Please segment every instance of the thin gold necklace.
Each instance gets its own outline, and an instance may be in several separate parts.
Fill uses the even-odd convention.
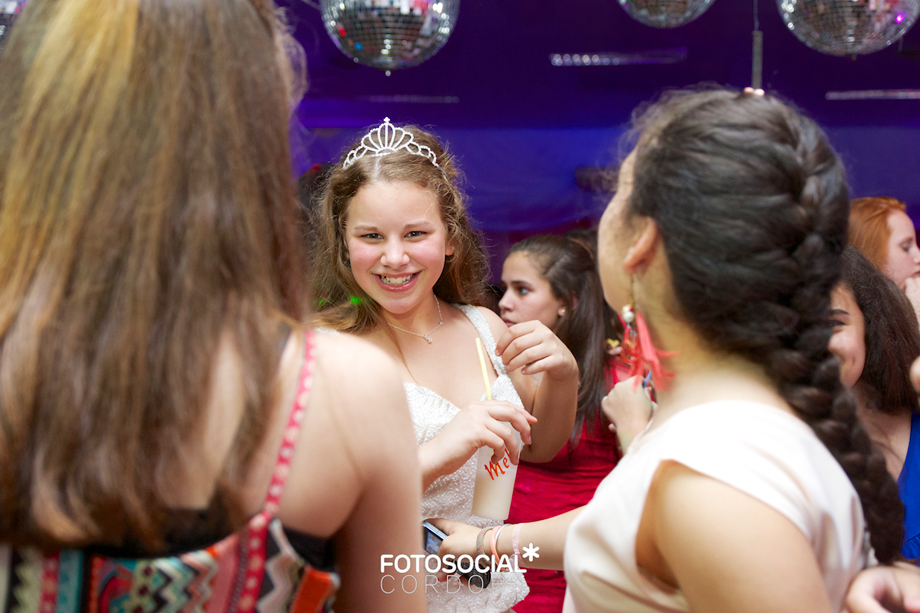
[[[391,327],[400,331],[425,339],[430,345],[434,340],[429,336],[444,324],[440,309],[439,302],[435,294],[435,298],[439,316],[439,324],[426,334],[419,334],[399,327],[391,323],[387,322]]]

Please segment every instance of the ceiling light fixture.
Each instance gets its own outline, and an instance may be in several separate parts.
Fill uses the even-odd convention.
[[[905,34],[920,15],[920,0],[777,0],[779,11],[787,27],[797,38],[808,46],[822,53],[839,56],[866,54],[886,48]]]
[[[607,66],[661,64],[674,64],[685,61],[688,55],[686,47],[676,49],[660,50],[632,53],[620,53],[612,52],[600,53],[550,54],[550,61],[553,66]]]
[[[646,25],[659,28],[672,28],[682,26],[696,19],[709,9],[714,0],[618,0],[621,7],[635,20]]]
[[[333,41],[342,52],[356,62],[383,70],[389,76],[393,70],[416,66],[433,56],[443,47],[456,25],[460,0],[320,0],[320,7],[325,28]]]
[[[842,91],[828,91],[824,97],[828,100],[920,100],[920,89],[891,89],[887,90],[864,90]]]

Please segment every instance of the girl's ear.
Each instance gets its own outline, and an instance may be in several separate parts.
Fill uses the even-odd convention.
[[[452,239],[448,238],[446,242],[445,255],[446,256],[452,256],[454,253],[454,248]]]
[[[635,232],[633,241],[627,250],[623,262],[624,268],[627,274],[631,275],[648,267],[655,255],[660,239],[660,235],[655,220],[650,217],[639,216],[635,221],[638,227]]]
[[[574,291],[571,296],[571,300],[572,308],[573,311],[577,309],[578,303],[578,296]]]

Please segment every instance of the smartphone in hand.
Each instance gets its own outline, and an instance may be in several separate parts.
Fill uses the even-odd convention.
[[[428,521],[422,523],[423,544],[426,552],[430,554],[436,555],[440,548],[441,543],[447,536],[446,534]],[[491,572],[479,572],[474,566],[471,571],[463,573],[458,570],[458,574],[463,577],[472,585],[476,585],[483,589],[491,583]]]

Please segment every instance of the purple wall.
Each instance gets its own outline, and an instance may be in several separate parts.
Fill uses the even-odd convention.
[[[470,209],[474,222],[485,234],[492,261],[493,278],[499,277],[501,261],[510,245],[528,235],[545,232],[559,232],[572,227],[588,225],[602,213],[606,198],[580,190],[575,184],[574,173],[577,166],[593,166],[617,162],[617,142],[626,127],[606,129],[435,130],[457,159],[465,178],[464,187],[470,198]],[[831,141],[842,157],[848,172],[853,196],[889,195],[907,202],[908,212],[916,223],[920,218],[920,128],[872,127],[840,127],[827,130]],[[352,129],[301,130],[295,138],[299,169],[304,170],[313,164],[334,161],[364,131]]]

